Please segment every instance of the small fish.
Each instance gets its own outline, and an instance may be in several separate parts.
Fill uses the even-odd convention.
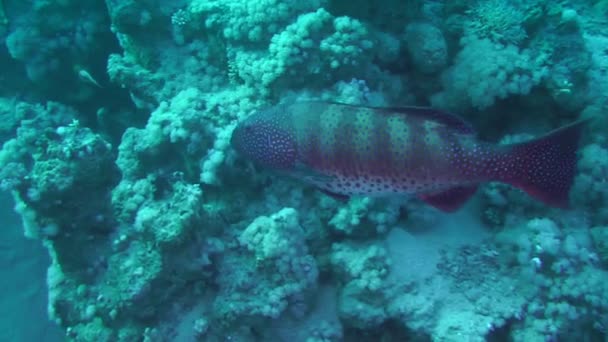
[[[473,128],[459,117],[448,112],[422,107],[380,108],[327,102],[300,102],[279,105],[256,112],[238,124],[233,133],[231,143],[239,153],[262,166],[300,179],[335,197],[344,198],[355,195],[378,196],[396,194],[413,194],[434,207],[447,212],[455,211],[473,195],[481,182],[495,181],[511,184],[552,207],[568,208],[568,199],[576,168],[578,143],[585,120],[578,121],[553,131],[537,139],[512,145],[496,145],[477,139]]]

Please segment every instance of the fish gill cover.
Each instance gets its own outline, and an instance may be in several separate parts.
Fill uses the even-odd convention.
[[[608,333],[608,112],[608,6],[606,1],[479,0],[441,1],[297,0],[105,0],[20,1],[1,0],[0,31],[5,44],[0,51],[0,187],[12,194],[27,237],[40,240],[52,259],[47,275],[49,318],[60,325],[69,341],[468,341],[501,340],[526,341],[569,340],[603,341]],[[456,114],[476,129],[476,139],[504,145],[521,143],[578,120],[592,118],[581,139],[573,182],[559,182],[561,189],[570,188],[568,211],[549,206],[504,183],[484,183],[462,209],[447,215],[410,196],[336,198],[248,161],[231,146],[232,131],[248,117],[273,105],[322,100],[371,107],[425,106]],[[531,154],[521,147],[528,166],[544,162],[545,153]],[[326,176],[302,167],[300,173],[317,185]],[[543,192],[545,202],[564,202]],[[278,151],[290,151],[285,136]],[[325,117],[323,124],[330,127],[336,118]],[[553,171],[531,167],[528,173]]]

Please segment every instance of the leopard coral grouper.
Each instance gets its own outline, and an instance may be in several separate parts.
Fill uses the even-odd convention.
[[[444,211],[455,211],[474,193],[479,183],[491,181],[503,182],[522,189],[532,196],[551,206],[567,207],[569,192],[576,169],[576,152],[584,121],[579,121],[553,131],[537,139],[513,145],[496,145],[478,140],[471,126],[455,115],[434,109],[417,107],[391,108],[378,108],[326,102],[302,102],[279,105],[259,111],[244,119],[233,132],[232,145],[242,155],[263,166],[295,177],[313,185],[334,196],[406,194],[414,194],[428,203]]]

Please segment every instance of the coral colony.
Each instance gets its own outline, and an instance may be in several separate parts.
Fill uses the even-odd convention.
[[[301,342],[376,341],[605,341],[608,331],[608,0],[462,0],[456,1],[282,0],[4,0],[0,2],[0,31],[5,44],[0,53],[0,188],[12,195],[26,235],[46,247],[51,260],[47,275],[49,316],[71,341],[278,341]]]

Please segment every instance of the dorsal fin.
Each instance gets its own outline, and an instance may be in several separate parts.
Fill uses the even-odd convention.
[[[429,107],[410,106],[396,107],[375,107],[371,106],[347,104],[338,102],[328,101],[327,103],[358,108],[367,108],[375,110],[379,113],[386,114],[399,114],[408,115],[435,121],[443,124],[463,134],[475,134],[475,131],[469,123],[457,115],[449,112],[436,109]]]

